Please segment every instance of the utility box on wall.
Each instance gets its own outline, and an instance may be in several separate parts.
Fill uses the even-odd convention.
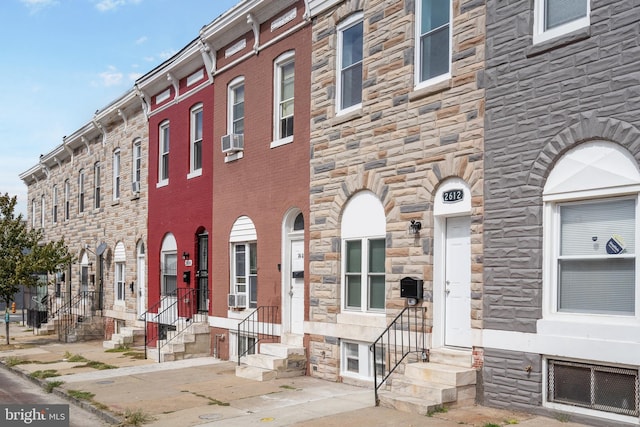
[[[400,285],[401,297],[405,298],[422,299],[423,297],[423,280],[415,279],[410,277],[406,277],[401,279]]]

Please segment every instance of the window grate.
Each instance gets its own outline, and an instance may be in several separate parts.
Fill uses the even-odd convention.
[[[555,360],[548,360],[548,401],[558,403],[625,415],[636,416],[640,415],[640,398],[639,375],[638,370]]]

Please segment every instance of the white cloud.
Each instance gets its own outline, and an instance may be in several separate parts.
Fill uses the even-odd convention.
[[[108,87],[112,86],[116,86],[122,83],[123,79],[123,73],[119,71],[113,66],[109,66],[107,71],[105,71],[99,74],[100,80],[101,78],[102,85]]]
[[[177,52],[174,50],[166,50],[164,51],[159,53],[158,56],[161,58],[159,59],[165,60],[170,58]]]
[[[30,11],[33,14],[45,8],[59,4],[57,0],[20,0]]]
[[[151,62],[155,61],[155,58],[152,56],[146,56],[142,59],[147,62]]]
[[[97,3],[96,4],[96,9],[98,9],[98,11],[103,12],[109,11],[114,9],[127,3],[126,2],[125,0],[102,0]]]
[[[116,9],[121,6],[128,4],[138,4],[142,2],[142,0],[100,0],[95,4],[96,9],[101,12],[105,12]],[[42,1],[44,0],[39,0]]]
[[[148,37],[144,36],[143,36],[139,38],[135,41],[135,44],[139,45],[145,43],[148,39]]]
[[[135,80],[136,80],[144,74],[140,73],[129,73],[128,77],[131,82],[135,82]]]

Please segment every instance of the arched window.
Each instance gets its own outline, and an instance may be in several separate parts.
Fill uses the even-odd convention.
[[[170,232],[164,237],[161,249],[161,294],[164,295],[175,296],[177,291],[177,244],[174,236]]]

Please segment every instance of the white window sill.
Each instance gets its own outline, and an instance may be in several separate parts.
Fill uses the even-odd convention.
[[[387,324],[386,314],[383,312],[355,312],[357,311],[350,312],[344,311],[337,315],[337,323],[371,327],[379,327],[386,328]]]
[[[293,136],[291,136],[289,137],[273,141],[270,145],[270,148],[274,148],[292,143],[293,141]]]
[[[409,101],[416,101],[435,94],[446,91],[450,89],[452,85],[452,80],[449,75],[446,75],[444,79],[432,80],[418,84],[414,89],[409,95]]]
[[[111,206],[115,206],[120,204],[120,199],[115,199],[117,200],[113,200],[111,203]]]
[[[224,161],[226,163],[232,162],[240,159],[244,157],[243,151],[241,151],[225,156]]]
[[[188,174],[187,175],[187,179],[191,179],[197,177],[202,176],[202,169],[198,169],[198,170],[193,171]]]
[[[525,54],[527,58],[533,57],[550,51],[556,49],[590,38],[591,34],[590,26],[576,29],[570,32],[564,32],[551,37],[540,35],[533,37],[533,45],[525,49]]]
[[[168,186],[169,182],[169,180],[163,180],[165,181],[161,181],[156,184],[156,188],[160,188],[163,187]]]

